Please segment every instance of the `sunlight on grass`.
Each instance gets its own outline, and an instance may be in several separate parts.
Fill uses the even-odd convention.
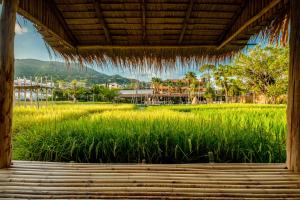
[[[237,104],[221,105],[207,105],[154,106],[141,109],[132,105],[94,104],[65,104],[39,109],[26,107],[19,107],[15,108],[14,128],[15,132],[14,143],[14,159],[58,161],[95,162],[140,162],[144,159],[150,163],[173,163],[196,162],[208,162],[208,152],[213,152],[215,162],[285,162],[286,123],[285,114],[285,106]]]

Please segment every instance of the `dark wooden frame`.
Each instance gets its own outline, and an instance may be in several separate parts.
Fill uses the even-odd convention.
[[[12,147],[11,141],[12,133],[13,101],[14,73],[14,39],[15,31],[16,15],[18,4],[18,0],[4,0],[2,9],[0,25],[0,168],[5,168],[10,167],[11,163]]]
[[[300,0],[290,0],[290,43],[289,41],[290,49],[289,77],[288,98],[287,118],[288,124],[287,151],[287,165],[289,169],[296,172],[300,172],[300,11]]]
[[[3,5],[2,10],[0,31],[0,43],[1,47],[0,52],[0,168],[8,168],[11,164],[11,156],[12,150],[11,146],[12,126],[13,94],[14,62],[14,31],[19,0],[2,0]],[[290,6],[290,18],[291,22],[290,31],[290,56],[289,79],[288,101],[287,118],[288,122],[287,157],[287,166],[291,171],[300,172],[300,11],[300,0],[289,0]],[[72,35],[63,19],[56,8],[52,6],[52,11],[45,9],[43,14],[52,16],[59,26],[52,27],[50,23],[40,16],[31,16],[19,10],[21,14],[25,14],[28,18],[42,27],[43,31],[59,39],[61,44],[65,48],[92,49],[103,48],[103,46],[96,45],[82,46],[78,45],[76,39]],[[249,18],[243,17],[243,11],[252,9],[257,5],[261,5],[259,0],[252,0],[245,4],[242,11],[235,18],[234,22],[224,33],[218,45],[197,45],[206,48],[214,48],[221,49],[229,43],[255,21],[281,2],[280,0],[274,0],[258,12]],[[97,6],[99,2],[95,0],[98,17],[103,26],[108,44],[104,48],[145,48],[145,46],[113,46],[111,43],[110,34],[103,17],[101,13],[101,8]],[[193,46],[183,46],[179,45],[182,41],[188,21],[192,9],[193,1],[191,0],[190,6],[186,13],[185,20],[176,48],[193,48]],[[142,31],[146,39],[146,14],[145,3],[142,4]],[[44,8],[51,6],[48,1],[39,1],[40,5],[35,5]],[[22,5],[29,5],[29,0],[22,0]],[[174,48],[173,46],[157,46],[157,48]],[[155,46],[148,46],[148,48],[156,48]]]

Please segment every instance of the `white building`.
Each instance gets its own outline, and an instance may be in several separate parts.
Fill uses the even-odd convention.
[[[117,89],[118,88],[122,88],[122,85],[121,85],[117,83],[109,83],[108,86],[108,88],[112,89],[113,88]]]

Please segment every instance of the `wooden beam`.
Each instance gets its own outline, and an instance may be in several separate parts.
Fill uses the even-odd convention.
[[[182,30],[180,36],[178,40],[178,44],[181,44],[184,37],[184,36],[188,23],[192,10],[194,2],[194,0],[190,0],[189,3],[188,9],[187,9],[185,17],[183,24]]]
[[[290,0],[290,41],[289,45],[290,49],[289,75],[288,97],[287,116],[288,126],[287,149],[287,163],[288,169],[292,170],[296,172],[300,172],[300,11],[300,0]]]
[[[107,42],[111,44],[112,42],[111,36],[107,25],[102,12],[101,6],[99,2],[99,0],[94,0],[94,3],[96,14],[103,28]]]
[[[79,50],[88,50],[107,49],[174,49],[179,48],[183,49],[200,48],[210,48],[208,49],[216,50],[217,46],[212,44],[200,44],[198,45],[78,45],[76,48]],[[254,43],[244,43],[238,44],[240,43],[236,43],[234,44],[230,44],[229,47],[239,47],[250,46],[257,45]]]
[[[226,37],[226,33],[228,33],[233,26],[237,23],[237,21],[241,15],[244,9],[248,2],[249,1],[244,1],[238,10],[233,17],[232,21],[229,25],[224,31],[220,37],[218,41],[218,43],[221,43],[224,39]]]
[[[146,30],[146,0],[142,0],[141,3],[141,7],[142,21],[142,25],[143,39],[143,43],[145,44],[147,36],[146,33],[147,35]]]
[[[70,34],[65,23],[65,25],[57,14],[59,11],[52,8],[53,6],[51,2],[43,0],[39,1],[35,1],[33,4],[31,0],[21,0],[19,4],[18,13],[33,22],[37,27],[39,31],[45,35],[51,35],[56,38],[58,44],[62,44],[67,48],[73,49],[76,45],[76,43]]]
[[[57,17],[58,20],[63,28],[63,29],[68,36],[72,43],[72,44],[77,45],[78,43],[78,41],[70,29],[65,20],[62,14],[58,8],[57,7],[55,2],[53,1],[55,0],[50,0],[49,3],[51,9]]]
[[[18,0],[2,0],[2,10],[0,24],[0,168],[6,168],[10,167],[11,163],[12,147],[11,143],[12,131],[13,101],[14,93],[13,89],[14,85],[14,39],[15,31],[16,15],[18,7]]]
[[[227,33],[225,34],[224,38],[221,43],[216,49],[220,49],[229,43],[235,38],[249,26],[256,21],[273,8],[281,2],[281,0],[273,0],[267,5],[263,6],[261,0],[255,0],[251,1],[246,1],[248,2],[247,4],[241,13],[241,14],[235,21],[235,22]],[[252,9],[255,8],[257,9]]]
[[[132,45],[128,46],[124,45],[78,45],[77,48],[79,50],[88,50],[105,49],[170,49],[179,48],[183,49],[196,48],[211,48],[215,49],[217,47],[214,45],[208,45],[204,44],[202,45],[166,45],[162,46],[156,45]]]

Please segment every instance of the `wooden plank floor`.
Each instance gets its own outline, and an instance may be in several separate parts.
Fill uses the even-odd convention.
[[[293,200],[300,199],[300,174],[296,174],[288,171],[283,164],[195,164],[167,165],[159,164],[155,165],[114,164],[109,165],[38,162],[20,161],[14,161],[13,167],[6,169],[0,169],[0,199],[88,199],[92,198],[99,199],[223,199],[278,199],[288,199]]]

